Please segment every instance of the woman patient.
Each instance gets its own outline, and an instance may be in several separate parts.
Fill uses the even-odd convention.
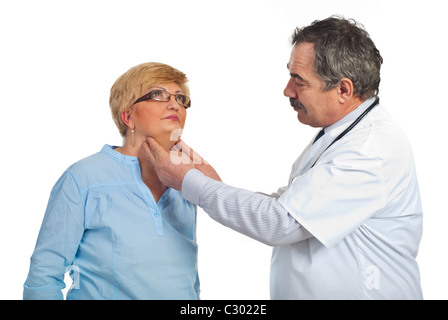
[[[153,169],[146,167],[143,176],[137,156],[143,142],[150,136],[156,139],[167,151],[172,148],[185,124],[186,110],[190,105],[189,90],[185,74],[167,65],[158,63],[146,63],[134,67],[119,77],[111,89],[110,106],[113,118],[124,140],[122,147],[105,145],[100,152],[77,162],[66,170],[53,188],[31,261],[29,273],[24,286],[24,299],[63,299],[62,290],[65,286],[64,275],[68,269],[73,280],[73,284],[67,294],[67,299],[199,299],[199,283],[197,267],[196,222],[196,207],[183,199],[178,191],[162,185]]]

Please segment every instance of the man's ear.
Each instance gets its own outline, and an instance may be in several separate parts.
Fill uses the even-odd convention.
[[[130,110],[126,110],[121,113],[121,118],[126,125],[130,128],[135,128],[135,125],[132,119],[130,112]]]
[[[354,86],[353,88],[353,83],[350,79],[346,78],[343,78],[338,86],[338,90],[339,100],[340,103],[345,103],[353,96]]]

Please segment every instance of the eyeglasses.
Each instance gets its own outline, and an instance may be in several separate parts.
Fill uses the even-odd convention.
[[[151,91],[135,101],[134,104],[138,103],[139,102],[150,100],[164,102],[168,102],[170,99],[172,95],[174,95],[175,99],[177,103],[185,108],[189,108],[191,105],[191,99],[187,96],[183,94],[176,94],[172,94],[163,89],[156,89]]]

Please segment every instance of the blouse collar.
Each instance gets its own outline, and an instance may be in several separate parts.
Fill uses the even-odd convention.
[[[115,150],[115,149],[119,147],[115,146],[112,146],[107,144],[105,145],[104,145],[101,151],[103,153],[107,154],[108,156],[121,163],[129,165],[139,165],[138,157],[125,155]]]

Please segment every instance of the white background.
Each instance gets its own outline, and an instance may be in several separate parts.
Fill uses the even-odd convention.
[[[425,299],[447,299],[447,210],[446,136],[444,128],[447,114],[447,22],[445,1],[430,0],[342,1],[265,0],[187,1],[84,0],[72,1],[0,1],[0,105],[2,116],[1,134],[0,269],[0,299],[22,299],[22,286],[28,273],[29,263],[51,189],[64,170],[75,161],[99,151],[104,144],[120,145],[122,141],[110,115],[108,103],[110,87],[118,76],[139,63],[153,61],[164,62],[185,72],[189,76],[192,101],[183,138],[215,167],[225,182],[238,187],[269,193],[286,184],[292,164],[317,130],[299,123],[283,91],[289,76],[286,67],[291,49],[289,39],[294,29],[335,14],[358,20],[365,26],[384,58],[380,91],[381,100],[405,130],[414,149],[424,210],[424,232],[418,257]],[[215,223],[200,208],[198,217],[199,267],[203,299],[269,299],[269,269],[271,248]]]

